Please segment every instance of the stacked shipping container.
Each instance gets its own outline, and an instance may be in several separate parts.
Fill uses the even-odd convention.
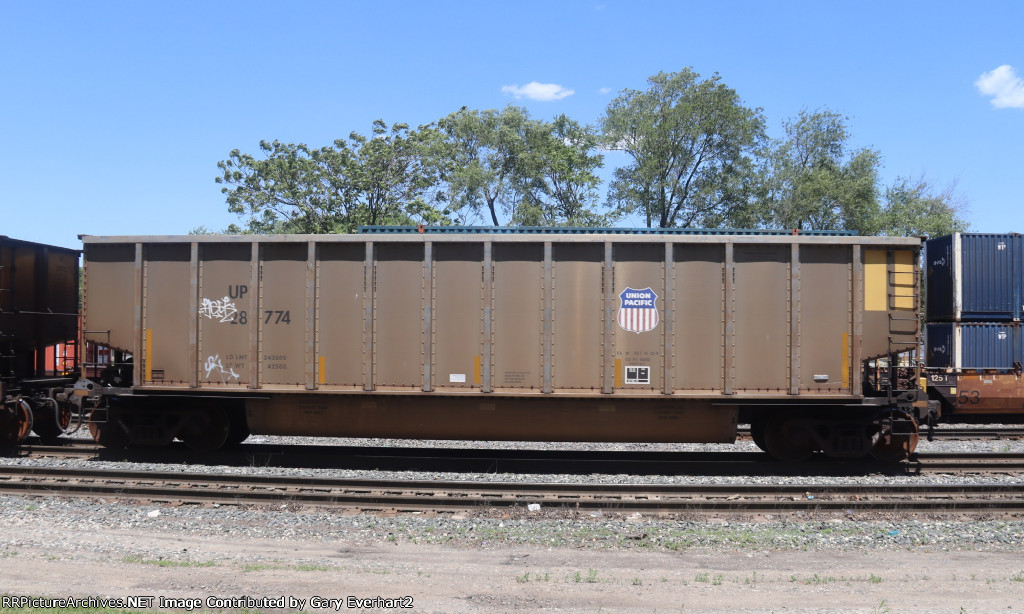
[[[928,321],[926,328],[927,362],[928,366],[961,370],[991,370],[1008,371],[1023,360],[1024,331],[1021,327],[1021,316],[1024,311],[1024,239],[1019,233],[1001,234],[957,233],[926,242],[927,303],[926,310]]]
[[[1022,332],[1020,324],[1008,322],[986,323],[950,322],[946,323],[927,323],[926,328],[928,343],[926,364],[931,367],[946,368],[961,370],[985,370],[990,369],[1009,370],[1015,362],[1024,362],[1022,354]]]

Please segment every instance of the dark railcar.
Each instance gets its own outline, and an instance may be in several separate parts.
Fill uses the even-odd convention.
[[[0,398],[4,403],[0,418],[0,444],[10,444],[22,440],[35,427],[40,434],[54,434],[58,431],[56,421],[63,418],[52,395],[69,381],[67,373],[55,371],[47,362],[47,347],[76,340],[78,321],[78,267],[79,251],[13,239],[0,234]]]

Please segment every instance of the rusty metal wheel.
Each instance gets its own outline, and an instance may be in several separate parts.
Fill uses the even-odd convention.
[[[876,419],[877,430],[872,438],[871,454],[875,459],[885,462],[899,462],[907,459],[914,452],[919,441],[919,429],[917,421],[911,416],[905,412],[893,409],[882,412]]]
[[[129,440],[129,435],[120,420],[116,411],[107,407],[96,406],[90,411],[88,427],[93,440],[105,447],[115,449],[122,449],[128,446]]]
[[[227,442],[231,429],[231,424],[225,411],[219,407],[210,407],[193,410],[186,418],[181,431],[178,436],[185,444],[197,451],[212,451],[220,448]]]
[[[18,399],[4,404],[0,414],[0,445],[13,446],[25,440],[31,432],[33,424],[31,406],[23,399]]]
[[[817,449],[808,421],[801,415],[797,413],[782,413],[770,419],[764,432],[764,441],[768,453],[776,459],[785,462],[793,463],[805,461],[811,457]]]
[[[33,407],[34,413],[33,428],[39,437],[45,441],[52,441],[65,432],[71,423],[72,413],[70,404],[58,402],[52,399],[45,399],[43,404],[39,404]]]
[[[29,435],[32,430],[33,424],[33,415],[31,410],[31,406],[26,400],[22,399],[17,403],[18,409],[18,428],[17,432],[18,442],[24,441]]]

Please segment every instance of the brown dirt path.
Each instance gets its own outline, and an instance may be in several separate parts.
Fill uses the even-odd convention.
[[[838,612],[1024,612],[1024,554],[1003,552],[821,551],[744,552],[689,551],[680,553],[502,546],[462,547],[383,542],[314,542],[301,540],[203,536],[150,531],[139,527],[90,533],[79,538],[56,537],[49,548],[32,546],[2,553],[0,561],[0,594],[56,596],[173,596],[205,600],[209,596],[289,596],[304,600],[304,612],[333,612],[330,602],[314,608],[311,598],[341,599],[337,611],[486,612]],[[348,596],[362,599],[411,597],[412,609],[349,607],[381,604],[348,602]]]

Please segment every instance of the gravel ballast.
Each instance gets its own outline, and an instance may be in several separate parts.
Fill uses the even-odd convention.
[[[935,547],[945,549],[993,549],[1017,547],[1024,539],[1024,520],[987,520],[932,519],[889,514],[881,518],[841,513],[783,518],[770,515],[747,519],[733,515],[677,520],[608,513],[574,513],[552,508],[529,512],[524,509],[465,514],[420,514],[391,517],[309,509],[298,506],[282,510],[226,506],[215,508],[186,505],[161,509],[156,519],[145,516],[159,508],[82,500],[52,498],[44,500],[0,497],[2,517],[23,519],[27,536],[32,525],[31,517],[43,513],[69,530],[75,526],[140,527],[200,534],[214,533],[258,538],[284,536],[306,539],[332,539],[333,532],[342,530],[360,540],[402,540],[414,543],[476,545],[498,542],[564,547],[654,549],[720,548],[763,549]],[[339,478],[619,484],[679,484],[696,485],[761,484],[812,485],[825,488],[837,484],[877,485],[898,484],[1024,484],[1024,475],[1004,474],[955,475],[773,476],[696,476],[469,473],[185,465],[69,459],[0,457],[0,464],[73,468],[164,471]],[[512,448],[512,443],[369,440],[252,437],[251,443],[272,443],[442,447],[448,446]],[[922,441],[918,451],[949,452],[1024,451],[1024,441]],[[599,447],[608,450],[755,451],[753,443],[742,441],[730,446],[711,444],[612,444]],[[528,449],[595,449],[594,444],[528,443]]]
[[[902,611],[1020,611],[1024,598],[1024,520],[892,515],[868,517],[842,513],[748,518],[729,516],[670,519],[547,509],[531,512],[524,509],[460,514],[357,514],[290,505],[274,508],[151,504],[101,500],[0,496],[0,575],[9,594],[94,595],[164,594],[182,596],[261,594],[414,597],[416,612],[538,611],[583,612],[744,611],[753,612]],[[625,483],[729,484],[876,484],[971,483],[1021,484],[1024,477],[1010,474],[826,477],[479,474],[167,465],[67,459],[1,458],[0,464],[357,478]],[[1024,441],[922,441],[919,452],[1024,452]],[[660,446],[619,444],[599,449],[707,451],[753,451],[753,443],[742,441],[733,446]],[[366,445],[418,445],[439,448],[449,442],[362,441]],[[526,444],[533,449],[595,449],[585,444]],[[399,611],[404,608],[346,607],[337,610]],[[465,448],[512,445],[465,442]],[[339,445],[355,445],[352,440],[331,440]],[[292,443],[323,443],[303,438]]]

